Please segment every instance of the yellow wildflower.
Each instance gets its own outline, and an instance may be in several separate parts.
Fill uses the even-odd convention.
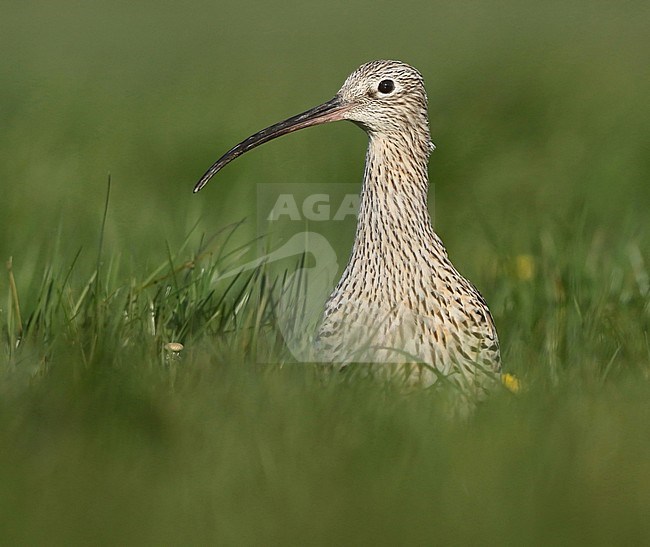
[[[509,373],[503,373],[501,376],[501,380],[505,388],[506,388],[513,393],[519,393],[521,389],[521,383],[517,377]]]

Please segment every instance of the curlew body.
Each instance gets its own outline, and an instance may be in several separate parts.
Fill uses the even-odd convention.
[[[357,362],[423,363],[430,366],[413,370],[425,384],[434,382],[438,372],[463,385],[484,386],[500,371],[500,356],[497,334],[489,309],[479,292],[453,266],[441,241],[434,231],[427,206],[428,182],[427,163],[432,150],[427,113],[427,98],[422,77],[416,69],[398,61],[375,61],[363,65],[350,75],[332,100],[259,132],[238,144],[213,165],[194,188],[199,191],[214,174],[233,159],[256,146],[274,138],[305,127],[338,120],[350,120],[364,129],[369,137],[356,235],[350,259],[340,280],[327,302],[316,340],[316,347],[322,359],[340,363]]]

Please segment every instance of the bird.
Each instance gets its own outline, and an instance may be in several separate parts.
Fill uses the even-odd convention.
[[[331,100],[261,130],[233,147],[211,166],[194,187],[195,193],[201,190],[216,173],[237,157],[270,140],[304,128],[341,120],[351,121],[367,133],[368,140],[355,237],[349,261],[326,303],[314,342],[315,350],[321,360],[342,364],[365,362],[390,365],[392,373],[404,374],[409,382],[429,386],[443,378],[462,388],[483,392],[500,379],[501,363],[499,341],[493,317],[483,296],[453,265],[442,241],[435,231],[427,205],[429,184],[428,165],[430,154],[435,149],[430,136],[427,95],[422,75],[417,69],[401,61],[375,60],[364,64],[350,74]]]

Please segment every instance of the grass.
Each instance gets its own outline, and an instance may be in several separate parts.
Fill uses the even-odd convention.
[[[321,9],[316,21],[304,3],[281,9],[258,3],[244,16],[241,5],[107,5],[91,9],[68,1],[63,8],[32,1],[3,9],[0,45],[8,53],[0,67],[1,258],[7,266],[0,278],[0,542],[4,544],[299,544],[583,545],[646,544],[650,536],[650,350],[648,133],[647,8],[645,4],[484,2],[455,5],[412,2],[398,10],[360,2]],[[431,164],[436,225],[459,269],[481,289],[496,319],[506,369],[522,381],[521,393],[497,392],[465,419],[446,411],[455,394],[446,389],[410,392],[357,373],[335,374],[291,362],[272,314],[274,282],[298,266],[290,261],[259,267],[214,284],[213,277],[251,260],[269,228],[256,224],[256,185],[287,182],[322,183],[360,181],[364,144],[362,132],[343,124],[304,132],[268,145],[232,164],[198,196],[191,196],[192,184],[219,152],[254,130],[330,97],[348,72],[368,58],[399,57],[421,68],[428,86],[435,151]],[[346,257],[353,233],[331,222],[321,229]],[[171,341],[185,345],[177,354],[164,348]]]

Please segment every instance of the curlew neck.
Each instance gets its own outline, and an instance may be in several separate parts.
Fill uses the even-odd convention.
[[[347,269],[362,267],[370,261],[376,264],[385,276],[392,277],[403,272],[404,262],[416,264],[424,260],[429,264],[438,255],[438,259],[446,255],[439,238],[435,235],[427,204],[428,188],[429,184],[427,167],[429,155],[432,148],[427,127],[426,133],[421,130],[419,139],[406,138],[402,135],[369,134],[370,139],[366,159],[355,242]]]

